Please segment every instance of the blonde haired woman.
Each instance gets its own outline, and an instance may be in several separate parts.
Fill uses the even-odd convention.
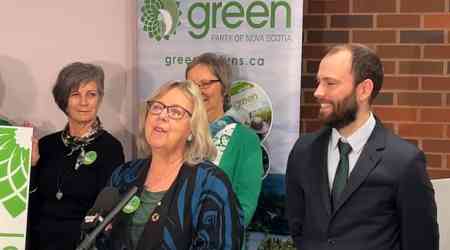
[[[200,92],[192,81],[174,81],[164,84],[146,103],[146,108],[141,115],[141,145],[148,150],[149,158],[127,162],[112,175],[111,185],[124,192],[136,185],[139,189],[140,205],[133,211],[122,212],[112,226],[112,231],[105,245],[99,247],[106,249],[241,249],[243,233],[243,216],[238,201],[226,176],[221,170],[207,160],[215,157],[216,151],[209,136],[207,117]]]

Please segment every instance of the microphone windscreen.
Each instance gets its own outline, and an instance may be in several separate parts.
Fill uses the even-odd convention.
[[[105,187],[99,194],[97,197],[95,202],[92,208],[90,209],[88,214],[92,215],[96,213],[101,213],[103,216],[106,212],[107,213],[113,209],[116,204],[120,201],[120,195],[118,189],[113,187]]]

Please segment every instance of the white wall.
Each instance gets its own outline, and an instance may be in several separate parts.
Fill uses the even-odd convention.
[[[440,249],[445,250],[450,250],[450,179],[440,179],[438,180],[434,180],[432,181],[435,191],[435,197],[437,205],[437,212],[439,226],[440,240]]]
[[[57,107],[50,92],[58,72],[61,68],[71,62],[80,61],[100,64],[105,69],[105,97],[99,113],[105,128],[115,135],[124,145],[128,160],[132,154],[132,131],[135,119],[134,108],[135,49],[136,3],[130,0],[46,0],[34,1],[2,0],[0,4],[0,116],[5,117],[17,124],[21,124],[26,119],[36,124],[39,136],[62,129],[67,121],[66,117]]]

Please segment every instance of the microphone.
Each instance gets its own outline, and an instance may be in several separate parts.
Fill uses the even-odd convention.
[[[129,189],[127,193],[122,197],[115,207],[111,210],[101,222],[91,233],[87,234],[83,241],[81,243],[76,249],[77,250],[89,250],[99,233],[101,233],[104,229],[120,211],[123,207],[125,207],[128,202],[134,195],[137,191],[139,189],[135,186],[133,186],[133,187]],[[117,189],[116,190],[118,193]]]
[[[99,222],[103,221],[105,215],[113,209],[115,205],[120,201],[120,195],[117,189],[113,187],[105,187],[98,195],[92,208],[88,212],[80,226],[82,232],[86,232],[92,229],[97,226]]]

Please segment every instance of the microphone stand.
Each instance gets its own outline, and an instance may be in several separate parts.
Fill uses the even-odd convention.
[[[86,236],[79,246],[75,249],[78,250],[95,250],[96,248],[94,242],[97,237],[112,220],[114,218],[133,196],[137,191],[139,189],[135,186],[133,186],[124,196],[121,200],[96,228],[90,233],[86,235]]]

